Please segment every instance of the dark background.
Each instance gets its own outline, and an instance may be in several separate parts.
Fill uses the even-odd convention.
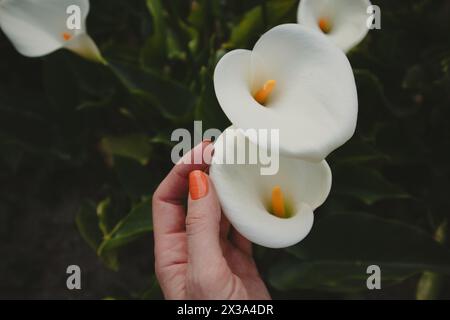
[[[18,54],[4,35],[0,35],[0,298],[44,298],[81,299],[118,298],[153,299],[161,297],[153,272],[153,252],[150,202],[152,192],[170,168],[171,132],[180,127],[191,129],[194,119],[203,120],[203,130],[212,127],[223,129],[229,125],[215,98],[212,79],[215,64],[225,52],[234,48],[251,48],[261,34],[278,24],[296,21],[297,0],[244,1],[188,0],[97,0],[92,2],[87,27],[109,63],[105,66],[85,61],[63,49],[43,58],[29,59]],[[450,298],[450,252],[446,241],[447,223],[450,212],[450,2],[442,0],[386,1],[373,2],[381,7],[383,29],[371,31],[365,40],[347,55],[354,69],[359,95],[359,120],[357,132],[351,141],[328,158],[334,175],[332,192],[326,203],[316,211],[316,223],[306,240],[289,249],[271,250],[258,247],[255,253],[263,277],[275,298],[356,298],[379,299]],[[382,272],[382,290],[369,292],[366,287],[366,267],[371,264],[380,265]],[[72,264],[80,265],[82,272],[82,291],[69,291],[66,287],[66,267]]]

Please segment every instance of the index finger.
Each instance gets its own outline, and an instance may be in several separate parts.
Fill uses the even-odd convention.
[[[183,157],[181,161],[175,166],[161,183],[153,195],[152,208],[153,206],[153,219],[155,238],[160,234],[174,233],[184,231],[185,225],[185,205],[188,193],[188,177],[190,172],[194,170],[205,170],[209,167],[210,159],[212,155],[213,146],[210,141],[203,141]]]

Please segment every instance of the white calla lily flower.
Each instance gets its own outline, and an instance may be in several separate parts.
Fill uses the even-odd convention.
[[[318,162],[308,162],[300,159],[281,157],[279,170],[277,174],[269,176],[260,175],[260,165],[250,164],[226,164],[226,155],[229,151],[234,155],[243,144],[234,143],[241,133],[234,129],[227,129],[215,142],[215,150],[210,169],[210,177],[215,187],[224,213],[231,223],[244,237],[257,244],[271,248],[281,248],[290,246],[299,242],[307,236],[312,227],[314,219],[314,210],[325,201],[330,191],[332,178],[330,169],[325,160]]]
[[[228,53],[219,61],[215,69],[214,80],[216,95],[223,110],[235,127],[242,129],[280,129],[280,154],[315,161],[321,161],[332,151],[348,141],[355,131],[358,105],[356,87],[352,69],[348,60],[344,53],[321,34],[298,24],[286,24],[275,27],[263,35],[256,44],[253,50],[235,50]]]
[[[105,63],[96,45],[90,36],[86,32],[86,19],[90,9],[89,0],[0,0],[0,27],[18,51],[23,55],[29,57],[36,57],[46,55],[62,48],[68,49],[87,59],[100,62]],[[67,13],[67,8],[74,5],[80,7],[81,23],[80,28],[72,30],[67,27],[67,20],[69,16]]]
[[[369,0],[301,0],[298,9],[298,22],[301,24],[323,33],[340,48],[345,52],[347,52],[362,41],[368,33],[367,21],[369,17],[367,13],[367,8],[372,5]]]

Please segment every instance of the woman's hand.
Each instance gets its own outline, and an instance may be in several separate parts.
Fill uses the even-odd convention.
[[[209,142],[204,142],[192,150],[184,159],[202,159],[201,164],[191,164],[181,163],[176,165],[160,185],[153,196],[153,212],[155,247],[155,261],[156,275],[166,298],[171,299],[270,299],[270,295],[258,272],[252,256],[252,246],[250,242],[233,229],[221,211],[216,192],[207,174],[208,164],[203,160],[211,158],[213,145]],[[187,213],[185,205],[187,197]]]

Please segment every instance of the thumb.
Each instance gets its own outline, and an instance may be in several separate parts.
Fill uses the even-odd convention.
[[[194,270],[200,271],[204,269],[205,263],[211,264],[219,263],[223,256],[220,244],[220,228],[221,210],[217,195],[213,186],[207,174],[199,170],[195,170],[190,173],[189,178],[189,195],[186,222],[186,228],[188,248],[189,259]]]

